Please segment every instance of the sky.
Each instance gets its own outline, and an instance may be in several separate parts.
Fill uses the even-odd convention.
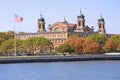
[[[79,15],[80,11],[81,10],[85,17],[85,25],[92,26],[94,26],[95,31],[99,30],[98,29],[98,20],[101,14],[105,20],[105,25],[106,31],[107,33],[116,34],[120,34],[120,29],[119,31],[120,25],[120,0],[0,0],[0,32],[13,31],[14,31],[14,26],[16,32],[30,32],[32,33],[37,32],[37,21],[40,17],[41,13],[46,23],[45,25],[47,30],[50,23],[51,25],[55,23],[56,22],[61,22],[64,20],[64,16],[68,22],[76,24],[77,22],[77,15]],[[20,23],[14,23],[15,18],[14,14],[16,14],[23,17],[23,21]]]

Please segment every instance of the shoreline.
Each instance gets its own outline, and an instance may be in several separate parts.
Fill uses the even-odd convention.
[[[0,64],[15,63],[26,63],[41,62],[61,62],[76,61],[96,61],[111,60],[120,60],[120,55],[78,55],[68,56],[64,56],[60,55],[60,56],[51,55],[49,56],[17,56],[3,57],[5,56],[1,57],[0,58]]]

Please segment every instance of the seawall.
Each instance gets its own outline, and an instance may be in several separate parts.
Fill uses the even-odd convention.
[[[60,61],[58,62],[63,61],[90,61],[105,60],[120,60],[120,55],[81,55],[67,56],[55,56],[51,55],[53,56],[25,56],[21,57],[23,56],[17,57],[19,56],[15,57],[10,57],[2,58],[1,56],[0,60],[0,64],[7,63],[23,63],[38,62],[56,62]]]

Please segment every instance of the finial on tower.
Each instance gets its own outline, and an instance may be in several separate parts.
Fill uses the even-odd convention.
[[[80,13],[82,13],[81,8],[80,9]]]
[[[42,18],[42,13],[41,11],[40,17]]]
[[[102,12],[100,15],[100,19],[99,17],[98,21],[103,21],[104,23],[104,18],[102,16]]]
[[[64,23],[68,23],[66,19],[65,18],[64,16]]]
[[[102,18],[102,12],[100,15],[100,18]]]
[[[45,20],[42,16],[42,12],[40,15],[40,18],[37,20],[40,21],[44,22]]]

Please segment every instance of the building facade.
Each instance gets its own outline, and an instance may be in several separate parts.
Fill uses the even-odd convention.
[[[77,35],[83,37],[90,36],[88,35],[95,34],[106,34],[105,25],[105,21],[103,17],[101,15],[100,18],[98,20],[98,31],[94,31],[94,27],[92,26],[90,27],[85,25],[85,17],[81,11],[80,10],[79,16],[78,14],[76,24],[70,23],[69,24],[65,18],[64,17],[64,21],[60,22],[57,22],[51,25],[49,25],[49,31],[47,31],[45,27],[46,27],[45,24],[45,20],[42,16],[41,14],[41,16],[38,20],[38,28],[36,33],[30,33],[18,34],[17,33],[16,38],[24,40],[25,39],[27,39],[33,37],[44,37],[50,40],[51,40],[53,47],[54,48],[58,47],[62,44],[64,44],[67,39],[71,36],[73,35]]]

